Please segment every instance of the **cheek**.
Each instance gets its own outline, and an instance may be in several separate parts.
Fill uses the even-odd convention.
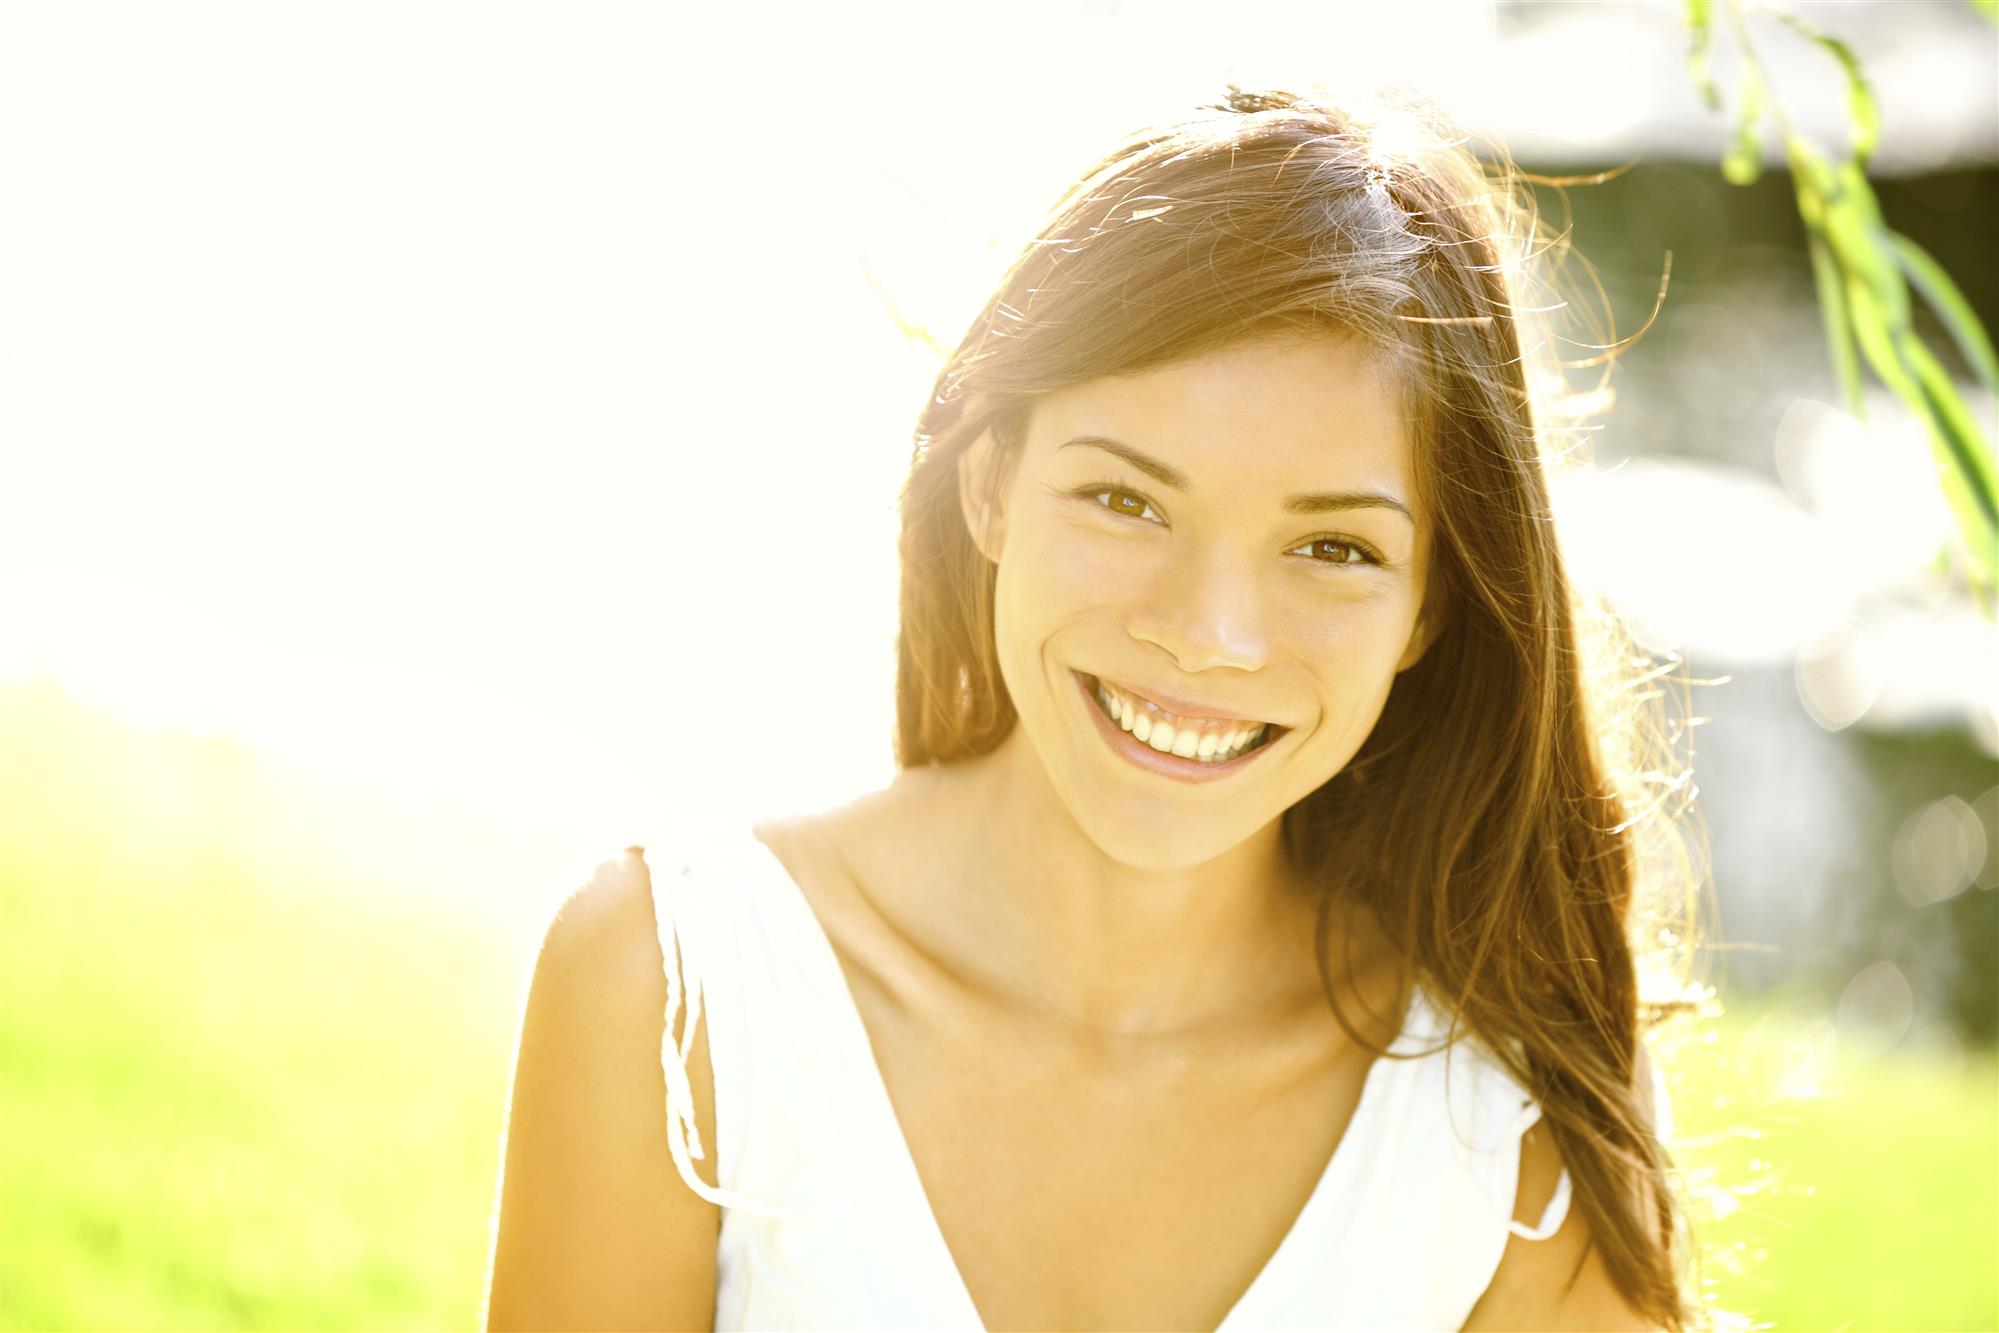
[[[1399,666],[1415,628],[1416,612],[1413,600],[1402,588],[1382,587],[1375,595],[1323,600],[1307,614],[1299,616],[1294,641],[1300,658],[1311,666],[1328,701],[1329,721],[1340,721],[1329,714],[1336,707],[1352,718],[1377,713],[1397,677]]]
[[[1401,580],[1370,574],[1355,574],[1349,582],[1344,575],[1300,578],[1282,588],[1271,600],[1273,611],[1270,625],[1307,663],[1322,664],[1335,676],[1370,675],[1377,660],[1386,657],[1391,665],[1399,656],[1415,621],[1414,602]]]
[[[1057,520],[1020,533],[1018,546],[1010,540],[1000,573],[1005,595],[1015,599],[1017,612],[1028,618],[1054,618],[1124,600],[1143,588],[1148,568],[1148,556],[1101,535],[1075,531],[1074,525]]]
[[[1048,640],[1065,624],[1103,598],[1091,592],[1093,581],[1089,569],[1082,562],[1063,558],[1068,552],[1037,534],[1024,534],[1017,544],[1010,535],[1007,551],[1002,556],[995,593],[994,630],[1002,676],[1018,700],[1026,677],[1035,673]]]

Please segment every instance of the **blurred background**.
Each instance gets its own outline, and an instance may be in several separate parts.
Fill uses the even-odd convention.
[[[1597,469],[1562,482],[1559,515],[1577,581],[1611,598],[1683,676],[1718,911],[1702,966],[1725,1011],[1670,1046],[1680,1161],[1700,1202],[1710,1288],[1744,1322],[1781,1328],[1999,1328],[1999,635],[1941,556],[1953,532],[1923,428],[1884,390],[1855,418],[1833,376],[1784,155],[1749,186],[1722,177],[1733,126],[1694,86],[1680,3],[1224,6],[1129,2],[956,7],[17,5],[0,10],[0,1328],[472,1328],[479,1315],[513,1046],[537,943],[559,901],[615,849],[725,818],[833,804],[890,777],[897,490],[934,369],[1055,194],[1123,131],[1248,83],[1413,84],[1538,173],[1611,178],[1543,194],[1597,274],[1620,336],[1645,324],[1670,250],[1671,285],[1651,329],[1619,359],[1592,438]],[[1987,4],[1779,4],[1849,46],[1875,89],[1882,135],[1870,173],[1887,219],[1946,267],[1989,328],[1999,321],[1999,32]],[[1844,75],[1825,49],[1755,10],[1745,14],[1765,74],[1790,121],[1837,151],[1849,131]],[[1918,324],[1993,438],[1994,402],[1933,321]],[[1715,38],[1714,75],[1732,95],[1731,37]]]

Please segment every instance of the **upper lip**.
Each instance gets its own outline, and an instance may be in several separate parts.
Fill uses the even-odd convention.
[[[1123,693],[1144,699],[1181,718],[1256,722],[1265,720],[1232,708],[1188,699],[1105,676],[1092,676],[1094,680],[1118,690]],[[1281,725],[1273,722],[1272,727],[1282,729]]]

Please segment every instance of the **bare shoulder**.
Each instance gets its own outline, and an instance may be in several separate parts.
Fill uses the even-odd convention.
[[[1579,1208],[1572,1206],[1559,1229],[1549,1238],[1537,1241],[1510,1234],[1492,1281],[1463,1326],[1465,1330],[1536,1330],[1547,1333],[1563,1330],[1590,1330],[1596,1333],[1654,1333],[1659,1326],[1629,1308],[1614,1285]],[[1556,1188],[1563,1163],[1545,1126],[1537,1125],[1523,1138],[1516,1218],[1530,1226],[1538,1222]]]
[[[601,865],[589,882],[567,897],[547,928],[531,981],[514,1069],[485,1323],[487,1328],[707,1328],[712,1325],[719,1209],[681,1180],[666,1141],[665,1080],[661,1060],[666,992],[664,968],[647,867],[635,848]],[[713,1142],[713,1081],[704,1020],[697,1028],[688,1069],[704,1141]],[[696,1166],[712,1184],[712,1157]]]

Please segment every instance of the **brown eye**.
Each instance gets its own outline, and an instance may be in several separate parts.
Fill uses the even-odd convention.
[[[1095,503],[1117,515],[1155,523],[1161,521],[1145,497],[1137,493],[1113,487],[1092,487],[1085,492]]]
[[[1358,543],[1336,538],[1322,537],[1313,539],[1296,549],[1306,551],[1313,562],[1332,567],[1360,566],[1380,563],[1371,551]]]

